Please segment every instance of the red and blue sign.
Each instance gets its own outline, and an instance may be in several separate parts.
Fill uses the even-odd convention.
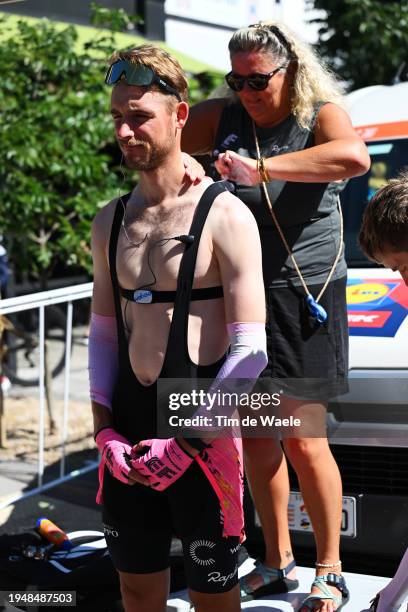
[[[394,337],[403,322],[408,315],[408,289],[402,279],[359,279],[354,278],[348,279],[347,288],[347,298],[349,333],[354,336],[371,336]]]

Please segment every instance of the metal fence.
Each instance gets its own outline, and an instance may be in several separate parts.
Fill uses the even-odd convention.
[[[92,282],[78,285],[11,298],[0,301],[0,315],[6,315],[37,308],[39,312],[39,380],[38,389],[39,411],[39,425],[37,487],[9,498],[0,504],[0,509],[28,497],[48,489],[98,467],[96,462],[89,463],[85,466],[66,474],[66,453],[67,431],[69,412],[70,382],[72,335],[73,305],[74,301],[90,297],[92,293]],[[45,484],[43,483],[44,465],[45,417],[46,400],[45,389],[45,308],[50,305],[67,303],[66,341],[65,347],[64,399],[63,404],[63,416],[60,447],[61,451],[59,477]]]

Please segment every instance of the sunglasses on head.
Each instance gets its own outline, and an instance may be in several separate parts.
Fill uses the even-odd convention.
[[[257,91],[261,91],[266,89],[270,80],[277,72],[284,67],[280,66],[270,72],[265,74],[261,73],[254,73],[247,76],[243,76],[233,72],[233,71],[230,72],[224,77],[228,85],[233,91],[238,92],[242,91],[246,81],[250,88]]]
[[[134,64],[126,60],[120,59],[113,63],[108,70],[105,79],[105,83],[109,85],[113,85],[119,82],[123,78],[128,85],[143,86],[148,86],[154,84],[158,85],[164,92],[175,96],[180,102],[181,100],[180,94],[171,86],[154,72],[154,70],[144,65]]]

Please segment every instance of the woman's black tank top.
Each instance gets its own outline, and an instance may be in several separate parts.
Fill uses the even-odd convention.
[[[310,183],[273,180],[266,185],[277,218],[304,277],[307,282],[317,284],[325,281],[337,254],[340,244],[340,218],[337,208],[337,196],[346,183]],[[254,215],[259,228],[262,246],[264,280],[266,286],[286,286],[290,284],[300,285],[300,281],[272,219],[260,185],[249,187],[238,184],[234,193],[245,203]],[[228,103],[222,112],[213,149],[213,160],[228,149],[250,158],[256,159],[256,149],[251,118],[239,101]],[[306,149],[314,145],[314,127],[317,115],[323,103],[316,105],[309,130],[299,126],[295,116],[291,115],[278,124],[270,128],[255,128],[262,156],[266,158]],[[346,274],[346,265],[343,257],[340,257],[332,281]],[[217,181],[218,175],[214,167],[213,178]]]

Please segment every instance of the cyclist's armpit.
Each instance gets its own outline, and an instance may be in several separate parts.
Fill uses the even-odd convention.
[[[92,248],[93,270],[93,282],[94,280],[92,303],[92,311],[100,315],[111,316],[115,315],[114,301],[109,267],[108,254],[108,248],[112,222],[116,201],[112,201],[97,214],[92,224],[92,237],[91,242]]]

